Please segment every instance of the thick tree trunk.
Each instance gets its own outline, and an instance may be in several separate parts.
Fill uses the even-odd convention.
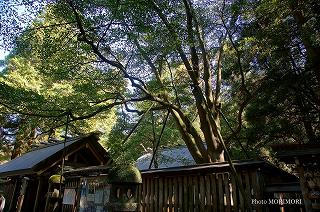
[[[213,112],[215,105],[213,105],[214,100],[213,99],[211,84],[211,77],[210,66],[208,56],[203,38],[201,34],[197,19],[194,15],[194,13],[191,2],[187,0],[182,0],[185,7],[188,39],[189,41],[190,59],[184,51],[183,45],[178,33],[176,31],[155,1],[151,0],[150,1],[155,11],[173,37],[176,41],[176,49],[185,67],[191,82],[191,87],[197,110],[200,122],[201,133],[196,131],[191,122],[181,111],[177,111],[171,110],[183,138],[191,154],[197,163],[206,163],[224,161],[223,152],[221,145],[218,141],[218,137],[217,133],[221,129],[217,129],[211,122],[209,116]],[[198,51],[196,45],[199,45],[201,50],[204,80],[205,82],[204,95],[201,87],[200,86],[201,78],[200,80],[202,70],[200,67],[201,62],[198,55]],[[204,140],[201,139],[203,134]],[[205,147],[203,143],[207,143]]]
[[[221,145],[218,141],[217,135],[216,137],[214,133],[221,129],[213,130],[212,131],[212,127],[209,121],[207,119],[207,127],[208,131],[201,130],[205,139],[208,138],[216,145],[209,146],[207,140],[202,140],[201,132],[197,131],[189,119],[183,115],[184,114],[173,110],[171,110],[171,114],[172,114],[175,120],[179,130],[186,145],[191,154],[197,164],[204,163],[220,162],[224,161],[224,154],[223,149]]]

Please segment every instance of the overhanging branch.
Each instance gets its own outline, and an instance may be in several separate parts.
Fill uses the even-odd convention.
[[[144,101],[150,99],[147,97],[144,97],[140,98],[136,98],[128,99],[120,101],[116,101],[107,105],[101,106],[93,112],[85,115],[79,116],[75,116],[71,111],[70,118],[71,118],[70,122],[73,121],[82,120],[90,118],[100,113],[108,110],[118,105],[127,104],[125,103],[131,102],[135,102]]]

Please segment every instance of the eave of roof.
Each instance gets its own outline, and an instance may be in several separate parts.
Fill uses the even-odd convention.
[[[81,176],[84,175],[91,175],[98,174],[96,175],[108,173],[111,167],[107,165],[100,165],[98,166],[92,166],[81,168],[79,168],[67,171],[63,174],[66,176],[70,176],[77,175],[81,174]]]
[[[160,173],[179,173],[183,171],[191,172],[201,170],[211,169],[213,168],[216,170],[225,170],[230,169],[228,162],[220,162],[218,163],[213,163],[196,165],[186,166],[173,167],[156,169],[142,170],[141,169],[141,173],[147,174]],[[254,166],[258,166],[265,163],[264,161],[257,161],[250,160],[246,161],[232,161],[236,169],[240,166],[248,166],[248,165],[252,167]]]
[[[88,134],[90,135],[75,138],[68,141],[66,143],[62,142],[41,147],[26,153],[23,155],[8,162],[4,164],[0,165],[0,177],[4,177],[22,175],[29,175],[36,174],[39,167],[43,165],[43,161],[50,159],[57,160],[57,156],[62,154],[64,147],[68,147],[76,143],[81,143],[81,141],[92,140],[98,141],[98,137],[94,134]],[[57,161],[53,161],[53,163],[55,162]]]
[[[174,175],[180,175],[181,173],[186,174],[186,173],[191,174],[195,174],[211,172],[216,172],[214,173],[222,172],[226,172],[230,171],[230,166],[228,162],[222,162],[218,163],[206,164],[187,166],[175,167],[156,169],[145,170],[141,170],[141,174],[146,175],[167,175],[165,176]],[[248,160],[241,160],[237,161],[233,161],[233,164],[236,170],[241,170],[248,169],[250,170],[259,169],[264,172],[275,173],[284,177],[290,178],[292,179],[296,178],[296,177],[278,168],[266,161]]]

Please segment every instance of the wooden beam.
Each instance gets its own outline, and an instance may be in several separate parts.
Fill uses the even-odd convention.
[[[90,144],[87,143],[86,145],[86,149],[87,148],[91,151],[94,156],[100,163],[100,165],[103,165],[103,158],[98,154],[96,154],[96,153],[93,149]]]
[[[49,201],[50,197],[49,194],[50,196],[50,190],[52,185],[50,182],[49,184],[46,196],[45,211],[43,212],[48,212]]]
[[[273,193],[290,192],[301,192],[300,184],[298,183],[283,183],[279,184],[275,184],[267,185],[265,189],[265,192]]]
[[[15,200],[15,198],[19,184],[18,180],[19,182],[19,180],[17,177],[15,180],[15,184],[13,194],[10,202],[9,211],[13,211],[14,209],[13,210],[14,204],[15,203],[17,203],[13,200]]]
[[[60,156],[59,159],[53,163],[49,166],[45,167],[45,168],[38,171],[37,174],[38,175],[40,175],[47,170],[54,166],[60,162],[62,158]],[[74,153],[75,152],[79,151],[79,150],[85,146],[85,144],[82,145],[74,150],[68,153],[68,155],[67,153],[65,157],[67,157]]]

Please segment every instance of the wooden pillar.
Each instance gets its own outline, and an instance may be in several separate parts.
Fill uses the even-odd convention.
[[[37,212],[39,210],[37,210],[39,203],[39,198],[41,194],[41,190],[43,185],[43,181],[42,177],[39,177],[38,179],[38,183],[36,195],[35,201],[34,205],[33,212]]]
[[[50,192],[51,186],[53,184],[49,183],[48,190],[46,196],[45,211],[46,212],[48,211],[49,200],[50,196]]]
[[[10,203],[9,207],[9,211],[13,211],[13,203],[15,202],[15,198],[17,191],[19,182],[18,184],[18,180],[20,180],[16,178],[15,180],[15,184],[13,193]]]
[[[304,204],[305,206],[306,212],[312,212],[312,205],[311,201],[308,197],[309,192],[307,186],[307,182],[304,175],[304,169],[298,158],[295,158],[295,162],[297,166],[297,169],[299,174],[300,188],[301,186],[302,195],[304,200]]]
[[[27,177],[23,177],[20,192],[19,190],[19,194],[17,202],[17,207],[16,212],[20,212],[22,209],[25,196],[27,188],[29,185],[28,180],[29,182],[29,178]]]
[[[260,171],[260,168],[258,168],[251,172],[252,186],[253,186],[254,198],[259,199],[264,199],[263,192],[265,188],[265,184],[263,180],[263,178]],[[263,206],[258,204],[258,205],[253,206],[255,207],[257,212],[262,212],[263,210]]]

